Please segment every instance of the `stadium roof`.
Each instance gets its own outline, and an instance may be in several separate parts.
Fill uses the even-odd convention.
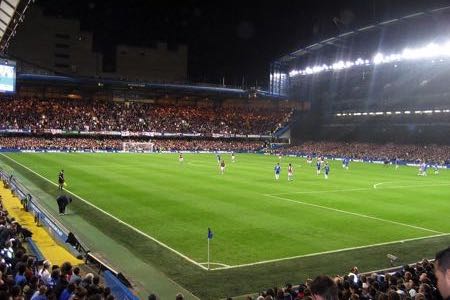
[[[33,0],[0,0],[0,51],[3,53],[8,46],[10,40],[16,33],[17,26],[24,20],[26,11]]]
[[[17,74],[17,78],[18,82],[25,82],[38,84],[42,84],[46,86],[54,84],[66,85],[103,87],[120,90],[144,90],[150,93],[159,94],[175,94],[205,97],[206,96],[247,98],[253,95],[259,98],[266,98],[283,100],[285,97],[276,97],[264,91],[258,90],[247,90],[236,88],[217,86],[211,86],[204,84],[199,85],[193,84],[160,83],[146,82],[139,82],[111,79],[105,79],[82,77],[74,77],[54,75],[20,74]]]
[[[417,22],[418,19],[422,18],[433,17],[442,14],[450,13],[450,6],[446,6],[439,8],[423,11],[397,18],[387,20],[343,33],[326,39],[297,50],[278,59],[274,62],[285,64],[289,64],[307,56],[329,48],[341,48],[349,41],[364,36],[365,40],[364,43],[368,42],[369,39],[367,33],[371,33],[374,35],[383,34],[386,28],[401,24],[404,25],[405,22]]]

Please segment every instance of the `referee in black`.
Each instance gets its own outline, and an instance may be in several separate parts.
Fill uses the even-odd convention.
[[[63,195],[58,196],[56,200],[58,205],[59,211],[59,215],[63,215],[65,214],[65,210],[67,206],[68,205],[72,202],[72,198],[67,196],[63,194]]]

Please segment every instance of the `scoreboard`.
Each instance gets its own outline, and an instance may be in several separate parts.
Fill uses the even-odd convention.
[[[0,59],[0,93],[14,93],[16,90],[16,63],[13,61],[4,59]]]

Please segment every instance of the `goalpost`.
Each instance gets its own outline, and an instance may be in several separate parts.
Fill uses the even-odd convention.
[[[122,149],[123,151],[132,152],[153,152],[154,150],[154,143],[150,142],[123,142]]]

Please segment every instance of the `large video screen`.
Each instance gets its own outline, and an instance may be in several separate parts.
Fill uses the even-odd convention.
[[[14,93],[16,89],[16,65],[14,61],[0,59],[0,93]]]

